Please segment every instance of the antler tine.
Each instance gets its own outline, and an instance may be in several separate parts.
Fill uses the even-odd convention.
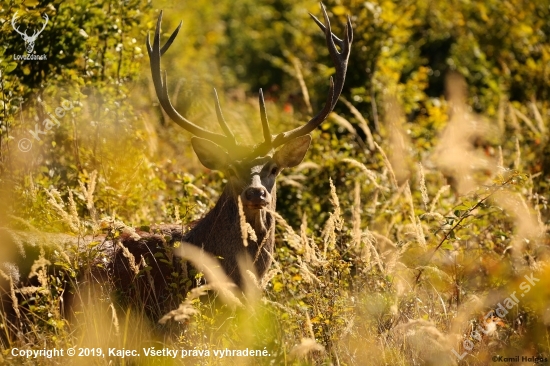
[[[43,17],[46,21],[43,26],[41,30],[37,33],[41,33],[45,28],[46,27],[49,20],[49,18],[47,14],[43,14],[45,15]]]
[[[264,143],[270,145],[271,145],[272,140],[272,136],[270,131],[269,122],[268,122],[266,110],[264,98],[262,89],[260,87],[259,92],[259,101],[261,118],[264,138]]]
[[[226,136],[210,132],[196,125],[179,114],[179,112],[173,107],[168,94],[166,70],[162,76],[160,67],[161,57],[168,49],[175,39],[181,27],[182,23],[180,23],[174,32],[173,32],[164,46],[160,47],[160,32],[163,12],[161,11],[158,18],[154,35],[153,45],[151,47],[150,38],[150,34],[147,35],[146,44],[150,60],[150,66],[155,90],[161,105],[164,110],[173,121],[186,130],[198,137],[206,139],[216,143],[228,149],[234,146],[234,138],[232,134]],[[225,133],[224,124],[220,124]]]
[[[160,52],[161,57],[168,49],[170,47],[177,36],[182,25],[182,21],[181,20],[177,27],[174,31],[161,49]],[[157,21],[157,27],[155,32],[155,36],[157,32],[157,29],[160,35],[160,25],[162,18],[162,10]],[[159,38],[159,45],[160,43],[160,36]]]
[[[319,27],[324,34],[326,34],[326,28],[324,24],[314,15],[311,13],[309,13],[310,16],[315,22]],[[341,48],[343,48],[344,44],[344,41],[336,36],[337,35],[332,34],[332,38],[335,43]]]
[[[224,133],[228,138],[228,141],[232,142],[233,144],[237,144],[234,136],[224,119],[221,108],[218,96],[216,89],[214,87],[214,92],[216,104],[216,111],[218,122]]]
[[[15,22],[18,18],[17,15],[18,11],[16,11],[12,18],[12,22],[11,23],[13,28],[16,32],[22,36],[27,36],[26,33],[27,32],[23,33],[19,31],[19,27],[16,27]]]
[[[349,15],[347,18],[345,31],[347,39],[349,40],[349,42],[345,42],[341,39],[336,36],[337,35],[332,34],[332,38],[335,43],[340,47],[341,53],[345,54],[349,53],[349,47],[353,40],[353,31]],[[309,13],[312,18],[323,32],[326,33],[326,28],[322,22],[317,19],[313,14]]]
[[[321,7],[326,25],[323,25],[315,16],[311,15],[313,19],[325,34],[326,41],[328,49],[336,70],[335,77],[335,82],[331,76],[329,90],[326,102],[322,110],[304,125],[287,132],[280,133],[273,139],[273,148],[281,145],[294,138],[310,133],[323,122],[334,108],[342,91],[345,79],[350,51],[350,47],[353,40],[353,31],[350,18],[347,19],[345,33],[345,37],[342,41],[332,33],[329,17],[324,6],[321,2]],[[337,51],[336,44],[340,47],[341,51]]]

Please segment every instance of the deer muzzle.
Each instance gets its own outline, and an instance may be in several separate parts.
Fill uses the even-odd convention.
[[[267,206],[270,200],[270,195],[266,188],[262,186],[258,187],[249,187],[242,193],[241,198],[244,206],[248,208],[257,209],[261,209]]]

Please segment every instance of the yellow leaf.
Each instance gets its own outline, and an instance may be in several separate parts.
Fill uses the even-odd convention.
[[[334,14],[337,15],[343,15],[347,13],[347,9],[343,6],[341,5],[337,5],[331,9]]]
[[[280,292],[282,291],[284,287],[282,283],[278,282],[275,282],[273,286],[273,290],[276,292]]]

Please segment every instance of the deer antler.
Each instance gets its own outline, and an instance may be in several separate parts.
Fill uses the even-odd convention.
[[[265,128],[266,124],[264,124],[264,131],[265,141],[255,149],[255,153],[262,154],[286,143],[294,138],[308,134],[321,124],[333,110],[343,89],[350,51],[353,38],[353,31],[350,18],[348,17],[345,30],[345,37],[343,41],[332,33],[330,22],[325,7],[321,2],[321,7],[326,25],[319,21],[311,12],[310,15],[325,35],[327,46],[336,71],[335,82],[330,77],[330,85],[328,95],[323,109],[319,112],[307,123],[290,131],[280,133],[273,138]],[[262,94],[260,92],[260,105],[263,112],[265,109],[264,102]],[[335,43],[340,47],[341,51],[338,53]]]
[[[45,21],[45,23],[44,23],[42,28],[36,35],[36,36],[40,34],[45,28],[49,20],[49,18],[47,14],[44,14],[43,17]],[[33,37],[35,36],[33,33]]]
[[[153,43],[151,47],[149,33],[146,41],[148,53],[150,58],[150,66],[157,96],[162,107],[171,119],[186,130],[197,136],[214,142],[228,150],[231,155],[242,157],[246,154],[252,156],[261,156],[295,138],[310,133],[324,121],[333,109],[342,91],[345,78],[353,35],[352,25],[349,16],[346,24],[345,37],[342,41],[332,33],[329,19],[325,7],[321,3],[321,6],[326,26],[314,16],[310,14],[313,19],[325,35],[327,46],[336,71],[335,80],[331,77],[329,92],[323,109],[308,122],[304,125],[287,132],[278,133],[274,138],[271,134],[267,118],[263,93],[260,88],[259,101],[264,138],[264,142],[256,146],[250,155],[250,148],[238,145],[234,136],[224,120],[216,91],[215,90],[216,110],[219,124],[225,135],[210,132],[196,125],[179,114],[172,104],[168,94],[166,72],[162,76],[160,68],[161,57],[170,47],[177,35],[181,27],[181,22],[161,49],[160,42],[160,32],[162,17],[162,10],[158,18]],[[341,48],[340,52],[336,49],[336,44]]]
[[[16,28],[15,22],[17,18],[17,10],[16,12],[12,18],[12,23],[11,21],[12,26],[16,32],[23,36],[26,41],[32,41],[36,40],[37,36],[44,30],[49,20],[48,14],[44,14],[43,17],[45,19],[45,23],[44,23],[42,28],[38,31],[33,31],[33,35],[31,36],[27,35],[26,31],[23,33],[19,31],[18,27]]]
[[[16,11],[12,18],[12,22],[11,23],[14,30],[19,34],[24,37],[28,37],[25,30],[25,33],[20,32],[18,28],[20,27],[18,27],[16,28],[15,22],[17,18],[17,14],[18,12]]]
[[[151,47],[149,33],[146,41],[148,53],[150,58],[150,66],[157,96],[162,107],[171,119],[183,128],[198,137],[206,139],[216,143],[228,150],[237,148],[237,144],[234,136],[229,129],[223,117],[217,94],[215,90],[216,110],[219,123],[225,135],[210,132],[198,126],[184,117],[173,107],[168,94],[166,72],[162,76],[160,68],[161,57],[169,48],[175,39],[181,27],[181,22],[162,48],[160,46],[160,31],[163,12],[161,11],[158,18],[152,47]]]

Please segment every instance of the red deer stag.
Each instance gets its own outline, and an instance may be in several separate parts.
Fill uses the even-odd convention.
[[[329,19],[325,9],[321,4],[326,26],[311,14],[313,19],[325,34],[326,42],[336,71],[335,82],[331,77],[329,92],[323,109],[307,123],[290,131],[272,135],[268,123],[262,91],[258,92],[264,141],[254,146],[239,145],[224,119],[216,94],[216,111],[219,124],[224,134],[211,133],[181,116],[171,103],[168,93],[166,73],[161,73],[161,57],[169,48],[177,36],[181,23],[162,48],[160,42],[162,11],[158,18],[152,46],[148,35],[147,45],[153,82],[161,107],[173,121],[194,135],[191,140],[192,146],[200,161],[206,168],[222,171],[229,177],[229,181],[214,208],[210,211],[188,232],[182,234],[181,227],[164,228],[161,235],[139,232],[140,240],[125,238],[122,243],[134,256],[138,262],[141,255],[154,259],[151,255],[155,250],[164,247],[163,240],[167,234],[172,242],[181,241],[187,242],[220,259],[222,268],[237,285],[242,285],[237,261],[245,252],[252,258],[257,275],[261,278],[270,265],[274,246],[274,219],[270,211],[276,211],[276,179],[282,169],[296,166],[302,161],[311,141],[309,133],[322,123],[333,109],[343,88],[353,34],[351,23],[348,17],[343,41],[332,34]],[[248,239],[248,246],[243,245],[239,212],[239,197],[242,203],[246,220],[255,232],[256,240]],[[118,249],[113,268],[115,277],[125,278],[122,268],[128,268],[128,261]],[[157,289],[164,271],[160,263],[150,264]]]

